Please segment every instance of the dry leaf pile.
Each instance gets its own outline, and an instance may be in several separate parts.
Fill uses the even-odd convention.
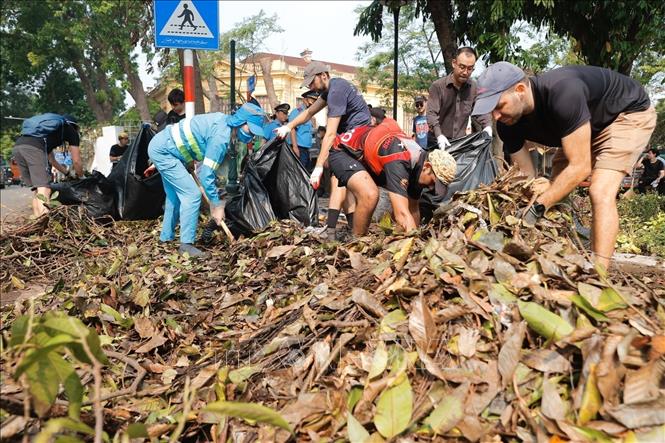
[[[518,214],[529,204],[528,182],[506,173],[496,184],[456,197],[417,237],[394,233],[388,223],[381,223],[371,235],[348,244],[324,243],[289,222],[278,224],[251,239],[214,246],[212,259],[200,263],[177,256],[172,246],[157,243],[154,224],[118,224],[104,228],[86,223],[66,212],[52,218],[44,234],[4,237],[1,245],[6,258],[2,277],[19,284],[44,274],[62,278],[54,290],[37,300],[36,313],[63,311],[97,330],[109,361],[103,371],[105,429],[110,435],[134,423],[143,423],[152,438],[173,436],[183,409],[186,423],[180,438],[192,441],[418,441],[656,441],[665,437],[665,319],[663,279],[619,274],[608,277],[591,267],[566,213],[554,210],[534,229],[523,226]],[[23,414],[24,389],[10,378],[18,362],[4,350],[1,409],[16,415]],[[3,331],[7,337],[13,320],[26,311],[28,302],[3,308]],[[61,395],[44,417],[67,415],[66,398]],[[66,264],[68,272],[49,273],[48,269]],[[84,408],[81,418],[91,424],[92,413]]]

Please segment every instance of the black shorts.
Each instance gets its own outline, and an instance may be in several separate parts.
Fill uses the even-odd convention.
[[[45,149],[26,144],[14,145],[13,151],[13,155],[21,174],[21,179],[25,185],[34,189],[40,187],[49,187],[51,180],[50,168],[47,155]]]
[[[328,161],[329,167],[331,172],[338,180],[340,187],[345,187],[352,176],[358,172],[366,171],[365,166],[358,160],[344,150],[331,149],[329,154]]]

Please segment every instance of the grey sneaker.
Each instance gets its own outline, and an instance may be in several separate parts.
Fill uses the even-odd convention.
[[[179,247],[179,253],[183,255],[189,255],[190,258],[206,258],[209,254],[200,250],[191,244],[183,243]]]

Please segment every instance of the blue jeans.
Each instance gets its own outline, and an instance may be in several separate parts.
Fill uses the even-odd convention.
[[[166,196],[163,221],[160,237],[160,241],[169,241],[175,239],[175,228],[180,220],[180,242],[193,244],[195,240],[201,200],[201,193],[194,180],[187,170],[184,162],[167,130],[158,133],[151,141],[148,150],[149,156],[161,175]]]

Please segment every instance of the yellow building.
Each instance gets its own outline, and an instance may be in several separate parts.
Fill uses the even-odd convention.
[[[276,95],[279,103],[289,103],[292,109],[301,103],[301,94],[306,90],[300,87],[303,79],[304,68],[311,60],[312,51],[306,50],[298,57],[269,53],[258,53],[244,61],[236,63],[236,83],[237,93],[243,97],[247,97],[247,79],[254,74],[257,78],[256,87],[252,95],[268,113],[272,113],[272,107],[269,101],[259,60],[266,59],[270,60],[271,66],[271,74]],[[230,78],[230,64],[228,60],[222,59],[217,62],[215,69],[218,82],[217,87],[219,96],[228,97]],[[320,60],[331,68],[330,76],[343,78],[360,87],[357,79],[358,67]],[[398,97],[397,120],[407,134],[411,134],[413,115],[404,110],[404,103],[411,103],[412,97]],[[367,103],[373,106],[381,106],[387,94],[391,96],[391,92],[383,90],[376,85],[369,84],[362,93]],[[152,98],[160,102],[164,110],[168,111],[170,107],[166,98],[170,88],[158,87],[149,93]],[[325,125],[325,109],[316,116],[318,125]],[[205,109],[209,110],[209,100],[204,99]],[[223,111],[228,109],[227,99],[224,99]],[[384,106],[387,111],[387,116],[391,116],[392,110]]]

